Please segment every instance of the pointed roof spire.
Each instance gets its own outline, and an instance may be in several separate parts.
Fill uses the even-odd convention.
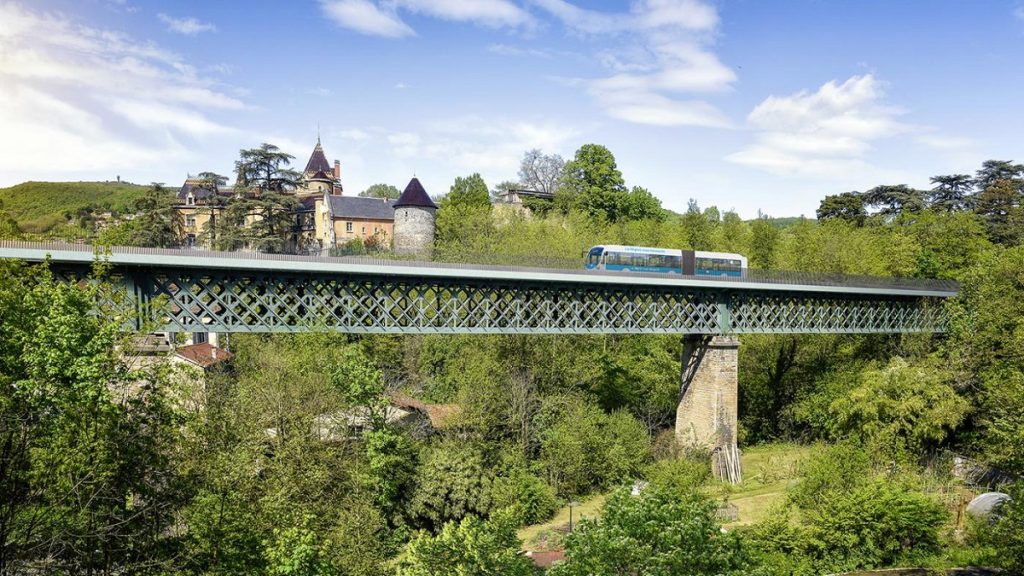
[[[437,207],[426,192],[419,180],[414,176],[409,183],[400,197],[395,202],[393,206],[396,208],[403,207],[419,207],[436,209]]]
[[[313,151],[304,171],[307,174],[314,174],[318,172],[333,173],[333,168],[329,163],[323,151],[319,136],[318,134],[318,139]]]

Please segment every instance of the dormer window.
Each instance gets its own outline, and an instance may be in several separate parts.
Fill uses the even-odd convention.
[[[186,204],[190,206],[195,205],[195,199],[194,195],[190,192],[187,196],[186,200]]]

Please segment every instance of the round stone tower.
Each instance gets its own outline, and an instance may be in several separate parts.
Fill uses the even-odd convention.
[[[394,204],[394,249],[396,254],[405,255],[414,255],[421,258],[431,259],[435,232],[435,214],[437,207],[426,192],[419,180],[414,177],[409,183],[402,194]]]

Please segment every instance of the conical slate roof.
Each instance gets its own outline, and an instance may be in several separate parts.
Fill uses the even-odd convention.
[[[304,172],[308,174],[317,172],[332,173],[332,168],[325,156],[319,139],[307,164]]]
[[[437,207],[426,192],[418,178],[413,177],[402,194],[394,204],[394,208],[405,207],[420,207],[437,209]]]

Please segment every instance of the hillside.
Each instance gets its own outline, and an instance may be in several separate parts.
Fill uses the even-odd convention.
[[[37,233],[46,232],[65,221],[65,214],[73,214],[82,208],[92,208],[97,211],[125,211],[148,187],[122,182],[34,182],[30,181],[7,188],[0,188],[0,207],[16,220],[20,228],[27,232]]]

